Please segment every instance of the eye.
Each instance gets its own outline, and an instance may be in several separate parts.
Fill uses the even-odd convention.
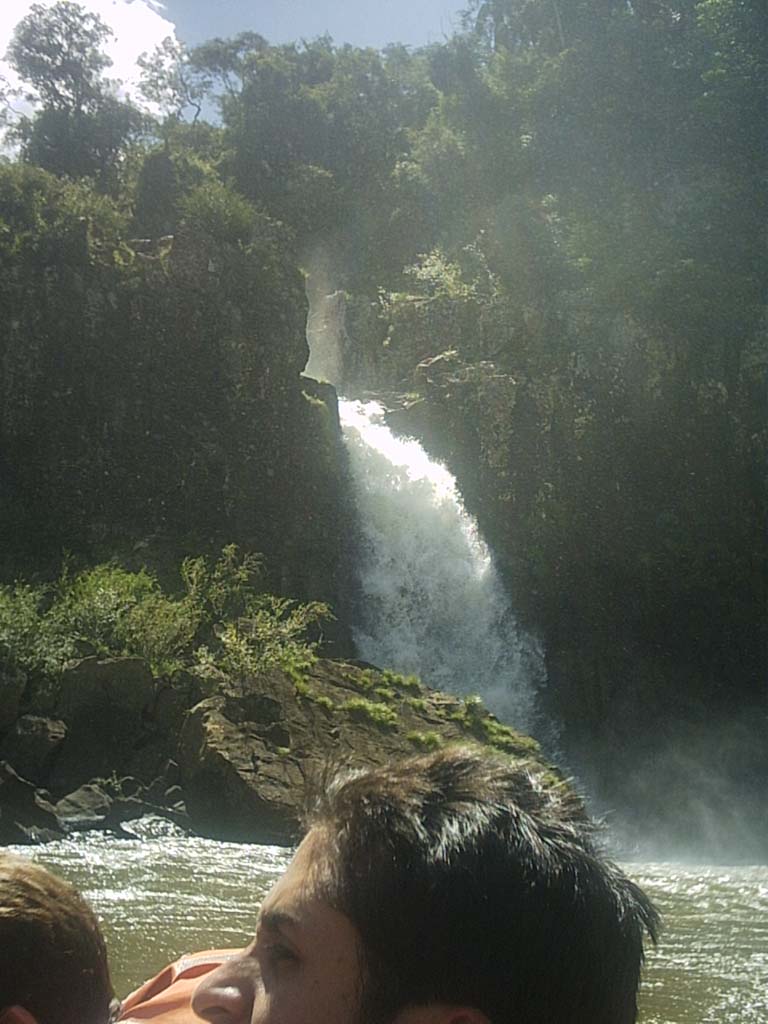
[[[278,963],[297,960],[296,954],[286,945],[280,942],[267,942],[264,947],[265,953],[272,963]]]
[[[265,939],[257,943],[255,950],[264,978],[297,963],[299,958],[295,952],[290,946],[279,940]]]

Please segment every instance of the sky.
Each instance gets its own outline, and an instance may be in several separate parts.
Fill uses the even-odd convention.
[[[466,6],[466,0],[77,0],[82,6],[99,15],[116,35],[106,48],[114,63],[107,73],[112,78],[121,79],[127,92],[134,92],[138,73],[134,62],[141,53],[153,50],[166,36],[172,36],[192,46],[214,36],[227,37],[247,29],[254,30],[275,43],[314,38],[328,32],[336,42],[380,48],[390,42],[402,42],[414,47],[443,40],[458,26],[458,12]],[[15,26],[28,12],[34,0],[0,0],[0,76],[12,85],[17,85],[13,72],[2,59]],[[54,0],[37,0],[50,7]]]

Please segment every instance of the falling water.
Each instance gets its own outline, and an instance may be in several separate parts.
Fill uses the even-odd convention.
[[[376,402],[340,401],[340,413],[355,483],[363,542],[358,564],[361,599],[354,639],[362,658],[380,666],[418,675],[431,686],[458,694],[479,694],[498,716],[522,729],[533,726],[536,688],[543,675],[543,660],[537,643],[520,630],[477,525],[464,507],[453,477],[443,465],[432,461],[417,440],[396,438],[384,422],[384,408]]]

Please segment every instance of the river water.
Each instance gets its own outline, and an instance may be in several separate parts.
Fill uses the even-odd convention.
[[[117,992],[122,996],[179,954],[207,947],[243,945],[252,934],[260,900],[287,864],[291,852],[279,848],[222,843],[180,835],[165,822],[143,821],[134,826],[141,840],[116,839],[97,832],[32,849],[18,849],[66,877],[86,894],[104,922]],[[641,996],[642,1024],[765,1024],[768,1019],[768,867],[725,867],[641,862],[623,866],[653,896],[665,918],[660,947],[649,955]]]

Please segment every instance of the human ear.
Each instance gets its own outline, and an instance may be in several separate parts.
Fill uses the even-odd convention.
[[[31,1013],[21,1006],[16,1005],[7,1009],[0,1014],[0,1024],[37,1024],[37,1020]]]

